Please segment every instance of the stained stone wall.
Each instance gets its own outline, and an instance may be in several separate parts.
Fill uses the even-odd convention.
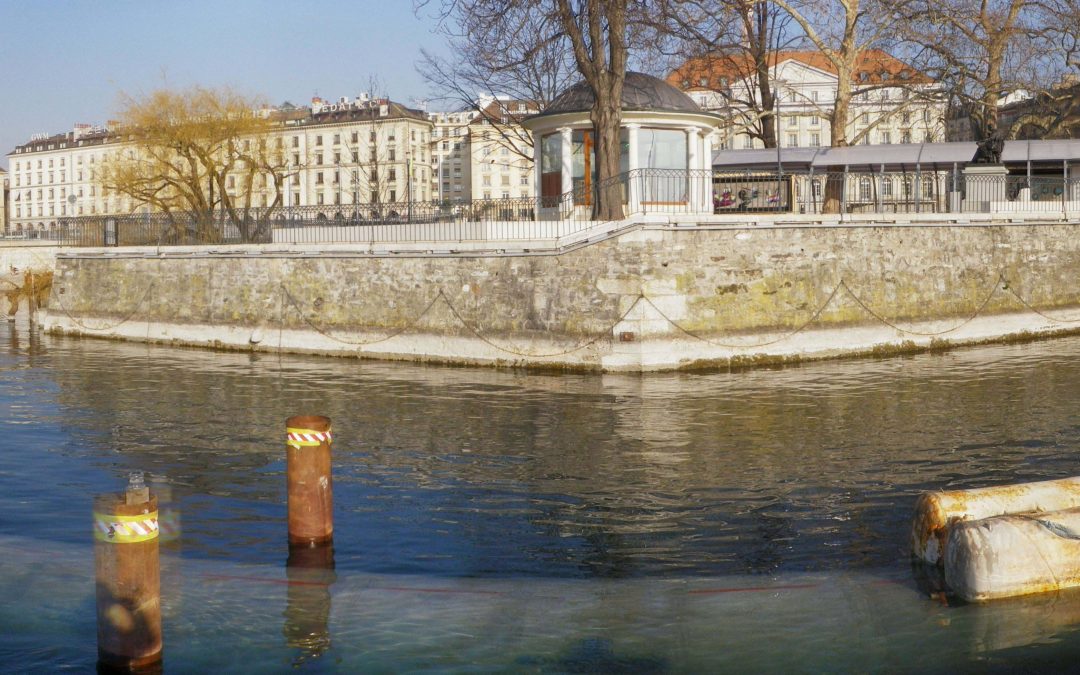
[[[108,258],[90,250],[60,259],[45,326],[53,331],[228,347],[457,362],[615,370],[690,368],[750,360],[814,358],[887,349],[933,347],[1072,330],[1080,319],[1080,240],[1071,224],[933,224],[700,227],[643,226],[606,241],[559,254],[532,255],[378,256],[312,250],[120,251]]]

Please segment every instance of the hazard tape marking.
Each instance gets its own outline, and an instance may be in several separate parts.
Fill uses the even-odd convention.
[[[332,436],[330,428],[325,432],[321,432],[309,429],[291,428],[287,428],[287,445],[295,448],[299,450],[303,447],[310,447],[317,446],[324,442],[332,442]]]
[[[111,514],[94,513],[94,535],[96,540],[112,543],[136,543],[157,538],[159,533],[158,512],[154,511],[149,513],[135,516],[126,516]]]

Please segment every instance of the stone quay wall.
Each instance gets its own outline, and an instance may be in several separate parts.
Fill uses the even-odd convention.
[[[61,249],[54,244],[29,240],[0,240],[0,314],[6,314],[9,308],[7,292],[24,284],[26,271],[36,274],[52,271],[55,265],[56,255]]]
[[[308,245],[69,250],[58,255],[50,305],[39,320],[50,332],[227,348],[455,363],[614,371],[638,371],[710,368],[923,349],[1070,332],[1080,328],[1080,241],[1077,224],[1061,222],[997,222],[915,215],[889,223],[847,219],[843,222],[637,223],[594,243],[548,252],[502,249],[444,254]]]

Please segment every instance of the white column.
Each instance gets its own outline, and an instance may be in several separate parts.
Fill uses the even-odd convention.
[[[534,197],[536,200],[536,217],[539,218],[539,209],[543,206],[542,197],[542,136],[539,134],[533,134],[534,190]]]
[[[717,132],[714,130],[703,136],[703,148],[701,166],[703,173],[702,181],[703,191],[703,209],[705,213],[713,213],[712,165],[713,143]]]
[[[688,153],[687,162],[688,173],[687,182],[689,191],[688,200],[688,209],[692,212],[700,211],[701,198],[700,171],[700,131],[697,127],[686,128]]]
[[[563,127],[558,130],[561,135],[561,146],[560,150],[561,160],[561,169],[562,193],[566,194],[572,191],[573,187],[572,174],[572,129],[568,127]],[[567,206],[573,206],[571,197],[571,203]]]
[[[628,210],[631,215],[641,210],[641,188],[644,183],[644,179],[639,164],[639,124],[626,124],[628,139]]]

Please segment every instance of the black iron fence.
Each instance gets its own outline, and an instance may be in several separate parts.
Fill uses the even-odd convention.
[[[607,181],[590,184],[579,181],[571,192],[534,198],[282,207],[262,218],[230,217],[225,213],[150,213],[62,218],[40,236],[67,246],[151,246],[259,243],[364,243],[526,241],[556,241],[609,225],[618,218],[596,211],[602,199],[620,201],[623,218],[649,213],[703,217],[715,214],[762,213],[820,214],[959,213],[1034,213],[1080,216],[1080,180],[1068,180],[1061,176],[994,174],[992,169],[979,173],[952,171],[887,172],[830,171],[825,173],[729,172],[645,169],[628,172]]]

